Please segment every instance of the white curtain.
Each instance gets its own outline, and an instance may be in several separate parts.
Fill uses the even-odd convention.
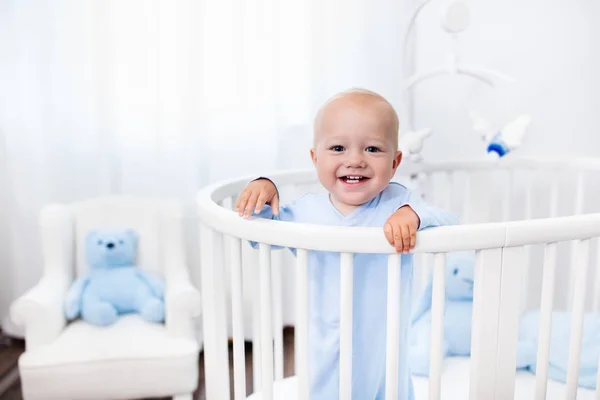
[[[390,0],[198,0],[5,0],[0,3],[0,317],[10,332],[7,316],[9,303],[38,281],[41,271],[37,217],[42,206],[50,202],[69,202],[101,195],[121,193],[176,197],[192,207],[196,190],[216,180],[286,168],[310,167],[308,153],[313,115],[318,105],[335,92],[353,86],[368,87],[386,96],[397,107],[401,99],[401,48],[407,3]],[[195,242],[191,241],[191,262],[195,266]],[[197,265],[192,273],[198,279]]]

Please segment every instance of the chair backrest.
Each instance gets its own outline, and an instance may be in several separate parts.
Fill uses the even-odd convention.
[[[76,275],[80,277],[88,268],[85,255],[85,238],[89,230],[107,228],[131,228],[139,234],[138,243],[137,264],[140,268],[163,276],[163,255],[165,236],[165,219],[173,208],[173,204],[154,199],[130,196],[109,196],[74,203],[70,206],[74,221]]]

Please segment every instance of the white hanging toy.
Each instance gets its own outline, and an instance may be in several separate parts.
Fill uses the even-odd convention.
[[[440,22],[442,29],[450,35],[452,40],[451,55],[451,61],[449,65],[444,67],[416,73],[406,79],[405,89],[409,90],[422,81],[442,75],[449,74],[460,74],[472,77],[491,86],[502,85],[515,82],[514,79],[494,70],[475,65],[465,65],[459,62],[457,39],[457,35],[467,29],[470,21],[470,13],[466,3],[462,0],[453,0],[442,8]],[[420,162],[424,159],[420,154],[425,140],[433,134],[430,128],[415,131],[409,119],[408,124],[409,130],[400,140],[400,149],[411,161]],[[426,0],[417,7],[410,20],[406,31],[403,51],[405,61],[407,58],[408,38],[418,15],[431,0]]]
[[[506,124],[501,130],[496,130],[492,128],[491,124],[488,120],[479,116],[471,110],[470,114],[473,122],[473,128],[476,133],[479,134],[482,140],[487,143],[487,153],[491,159],[500,159],[521,146],[525,132],[532,120],[531,116],[527,114],[520,115],[515,119]]]
[[[405,86],[408,89],[421,81],[440,75],[452,74],[460,74],[472,77],[485,83],[491,86],[502,85],[515,82],[514,79],[502,73],[491,69],[476,65],[468,65],[462,64],[459,60],[457,41],[457,34],[465,31],[469,24],[470,16],[469,10],[466,3],[462,0],[453,0],[442,9],[440,24],[443,30],[450,34],[452,42],[451,51],[451,63],[447,66],[418,73],[408,78]],[[418,7],[410,21],[406,39],[418,15],[426,4],[432,0],[427,0]]]

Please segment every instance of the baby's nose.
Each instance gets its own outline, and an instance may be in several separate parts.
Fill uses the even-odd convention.
[[[349,155],[346,161],[347,168],[348,167],[357,167],[364,168],[366,165],[366,163],[362,156],[354,155]]]

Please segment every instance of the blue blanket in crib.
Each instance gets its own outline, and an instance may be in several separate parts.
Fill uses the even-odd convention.
[[[443,356],[470,356],[474,258],[472,252],[448,255],[446,267],[446,296],[444,318]],[[413,316],[409,360],[411,370],[414,375],[428,376],[429,368],[431,321],[431,303],[432,287],[430,278],[429,284],[423,293]],[[566,383],[569,358],[570,332],[572,324],[572,313],[554,311],[552,317],[548,377],[553,380]],[[600,357],[600,314],[585,314],[578,385],[582,387],[595,389]],[[530,371],[536,374],[537,350],[539,339],[539,326],[540,312],[536,310],[526,313],[520,320],[517,356],[517,369]]]

